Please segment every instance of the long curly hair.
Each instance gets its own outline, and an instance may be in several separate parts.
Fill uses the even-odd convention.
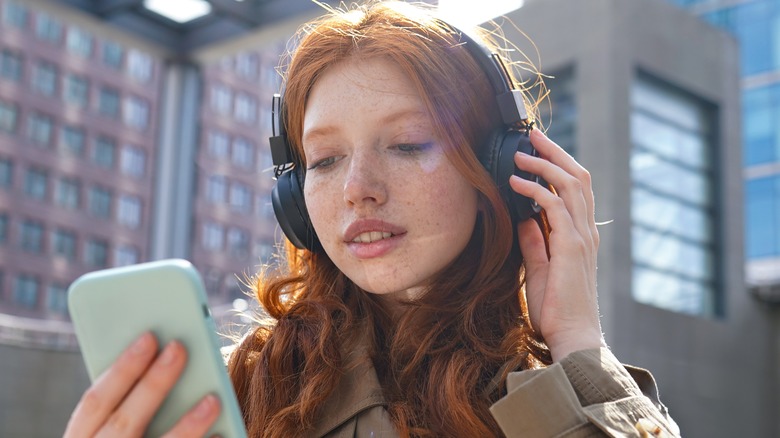
[[[304,111],[312,86],[326,69],[347,59],[381,57],[392,60],[413,82],[434,122],[437,136],[446,145],[447,157],[479,193],[479,213],[472,236],[463,253],[433,279],[421,298],[404,304],[405,312],[392,317],[375,296],[360,289],[336,267],[323,251],[298,250],[288,242],[285,248],[286,270],[268,270],[258,275],[253,283],[257,299],[273,322],[257,326],[237,347],[229,360],[229,370],[250,436],[305,436],[348,365],[345,352],[356,344],[358,331],[365,342],[387,402],[386,408],[400,436],[502,436],[488,408],[504,394],[507,373],[551,363],[548,349],[530,326],[523,290],[523,261],[512,222],[496,186],[477,158],[490,132],[501,124],[492,88],[478,64],[459,43],[457,32],[423,8],[400,2],[377,2],[342,10],[330,9],[328,15],[303,27],[287,66],[284,96],[286,108],[285,123],[289,143],[298,157],[303,157],[301,141]]]

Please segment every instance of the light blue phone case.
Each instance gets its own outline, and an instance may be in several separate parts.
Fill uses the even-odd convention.
[[[153,331],[161,347],[175,339],[183,343],[188,353],[188,363],[180,379],[163,404],[147,430],[146,436],[159,436],[165,433],[198,401],[208,393],[215,393],[220,398],[222,414],[206,436],[218,434],[225,438],[246,438],[245,428],[236,399],[219,347],[215,324],[209,312],[203,284],[196,270],[188,261],[173,259],[99,271],[83,275],[71,285],[68,295],[68,306],[90,379],[94,381],[144,331]]]

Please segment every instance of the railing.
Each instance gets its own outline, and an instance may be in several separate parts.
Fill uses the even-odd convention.
[[[63,321],[30,318],[0,313],[0,343],[49,349],[61,351],[78,351],[79,347],[72,323]],[[212,306],[212,314],[217,324],[217,330],[220,335],[222,344],[229,345],[245,331],[250,322],[246,317],[242,317],[240,312],[229,304]]]
[[[0,343],[36,347],[41,347],[55,350],[78,351],[78,345],[71,322],[30,318],[4,314],[0,314]]]

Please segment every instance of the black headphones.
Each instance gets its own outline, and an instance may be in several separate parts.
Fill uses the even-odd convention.
[[[539,156],[528,138],[534,122],[529,122],[521,90],[515,89],[506,67],[500,57],[453,26],[447,25],[460,38],[460,43],[477,62],[488,78],[496,97],[503,124],[491,132],[486,145],[479,149],[478,158],[490,174],[508,207],[513,223],[524,221],[540,211],[541,207],[534,201],[513,191],[509,185],[509,177],[514,174],[522,178],[546,185],[539,177],[517,169],[514,163],[514,155],[518,150],[530,155]],[[312,226],[306,207],[303,192],[304,174],[301,158],[295,156],[287,141],[284,126],[285,109],[281,95],[275,94],[272,101],[272,135],[269,139],[273,162],[275,166],[274,176],[277,181],[272,191],[272,201],[274,213],[285,235],[297,248],[315,251],[322,247]]]

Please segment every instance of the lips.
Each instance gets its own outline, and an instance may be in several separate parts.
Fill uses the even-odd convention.
[[[344,241],[348,243],[372,243],[400,235],[405,234],[406,230],[401,227],[395,225],[378,219],[360,219],[349,225],[344,234]]]

